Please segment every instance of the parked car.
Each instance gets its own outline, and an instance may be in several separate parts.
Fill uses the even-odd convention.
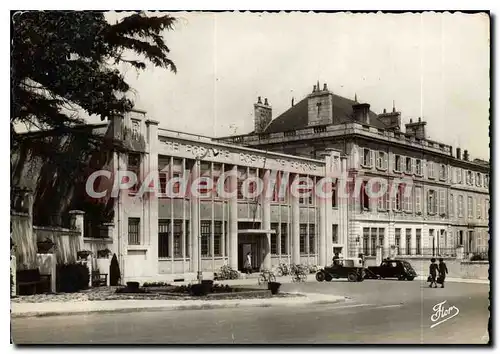
[[[385,260],[378,266],[369,266],[365,274],[365,278],[369,279],[392,278],[396,278],[400,280],[408,280],[412,281],[417,276],[416,272],[409,262],[402,260]]]
[[[363,281],[365,277],[364,274],[363,261],[359,258],[349,258],[347,259],[340,259],[330,266],[327,266],[319,270],[316,274],[316,279],[318,282],[327,281],[331,281],[332,279],[347,278],[351,282],[358,282]]]

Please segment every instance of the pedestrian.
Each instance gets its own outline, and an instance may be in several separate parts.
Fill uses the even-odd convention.
[[[336,266],[340,265],[340,256],[338,252],[336,252],[332,260],[334,266]]]
[[[430,282],[429,288],[430,286],[431,288],[434,283],[434,287],[437,288],[436,278],[438,270],[438,265],[434,262],[436,262],[436,259],[432,257],[431,262],[429,269],[429,277],[428,281]]]
[[[441,284],[441,288],[444,288],[444,286],[446,275],[448,272],[448,270],[443,258],[439,258],[439,268],[438,266],[439,272],[439,283]]]
[[[246,274],[251,274],[252,272],[252,265],[251,256],[251,252],[248,252],[246,256],[244,267],[246,271]]]

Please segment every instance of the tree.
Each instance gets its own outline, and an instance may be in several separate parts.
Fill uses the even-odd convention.
[[[103,120],[118,114],[122,114],[131,110],[134,103],[125,95],[132,89],[125,81],[123,74],[112,65],[126,63],[139,70],[146,69],[146,61],[156,66],[176,71],[175,64],[168,58],[169,50],[162,36],[163,31],[172,29],[175,19],[168,15],[153,17],[148,16],[144,13],[138,13],[128,16],[113,24],[108,22],[103,12],[79,11],[34,11],[12,13],[11,90],[11,137],[14,145],[17,141],[18,135],[15,130],[15,124],[24,123],[42,130],[50,128],[55,129],[62,134],[66,133],[69,127],[82,122],[81,110],[90,115],[98,115]]]
[[[102,12],[78,11],[32,11],[12,13],[11,84],[11,186],[17,185],[22,177],[23,166],[32,162],[41,162],[41,172],[36,185],[34,209],[34,221],[39,225],[62,225],[58,217],[71,208],[85,209],[87,217],[96,219],[96,224],[112,217],[112,204],[88,204],[82,195],[81,186],[85,184],[88,169],[95,157],[120,148],[115,141],[108,141],[91,128],[82,127],[83,115],[98,115],[102,120],[131,111],[134,103],[126,96],[132,89],[126,82],[117,65],[129,65],[138,70],[144,70],[147,64],[177,72],[175,65],[169,58],[169,50],[162,36],[164,31],[173,29],[175,19],[168,15],[148,16],[144,13],[137,13],[124,17],[115,23],[109,23]],[[23,123],[40,131],[34,134],[17,134],[15,127]]]

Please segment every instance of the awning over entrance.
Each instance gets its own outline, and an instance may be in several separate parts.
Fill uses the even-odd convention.
[[[267,233],[271,234],[275,234],[276,232],[276,230],[270,229],[271,230],[259,229],[240,229],[242,230],[238,230],[238,234],[247,234],[262,235],[266,235]]]

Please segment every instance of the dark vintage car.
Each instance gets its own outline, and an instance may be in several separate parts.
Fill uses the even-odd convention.
[[[409,262],[401,260],[384,260],[380,266],[369,266],[365,274],[365,278],[369,279],[392,278],[396,278],[400,280],[413,280],[417,275],[416,271],[413,268]]]
[[[363,281],[365,277],[363,268],[362,264],[362,260],[354,258],[356,259],[347,259],[339,260],[330,266],[327,266],[319,270],[316,274],[316,280],[320,282],[325,281],[331,281],[332,279],[347,278],[351,282],[358,282]]]

